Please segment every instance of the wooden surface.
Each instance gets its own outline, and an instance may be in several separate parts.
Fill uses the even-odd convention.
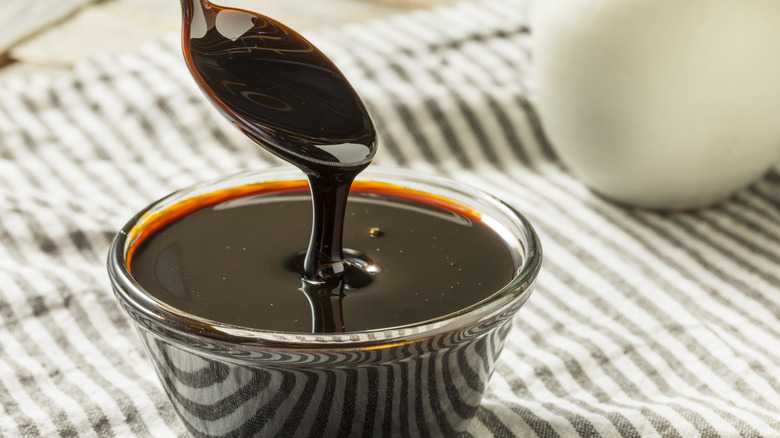
[[[0,54],[5,52],[3,65],[0,69],[0,76],[11,74],[28,74],[36,72],[56,73],[65,71],[79,60],[94,54],[132,50],[167,33],[178,33],[180,29],[180,8],[178,0],[2,0],[12,2],[0,18],[0,22],[14,22],[19,31],[21,42],[5,50],[0,45]],[[451,2],[453,0],[224,0],[214,3],[256,11],[283,22],[300,31],[320,27],[338,26],[345,23],[382,17],[420,7]],[[60,7],[57,12],[44,6],[53,2],[81,7],[78,12],[72,13],[55,27],[50,24],[52,17],[69,15]],[[23,3],[28,8],[20,8]]]

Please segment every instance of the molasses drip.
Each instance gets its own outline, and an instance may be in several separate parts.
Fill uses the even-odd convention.
[[[321,316],[315,322],[314,331],[338,331],[342,329],[339,304],[344,286],[359,287],[372,279],[357,265],[344,260],[342,242],[344,210],[350,186],[356,175],[369,164],[376,152],[376,135],[371,119],[362,102],[344,76],[326,56],[295,31],[267,17],[247,11],[217,6],[205,0],[182,0],[183,16],[183,52],[189,68],[201,89],[220,112],[245,134],[270,152],[302,169],[309,180],[313,206],[313,219],[310,242],[304,258],[298,265],[305,282],[302,288],[312,303],[313,313]]]

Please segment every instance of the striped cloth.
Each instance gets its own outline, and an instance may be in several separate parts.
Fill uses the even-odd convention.
[[[596,197],[556,162],[531,105],[526,80],[531,59],[526,1],[486,0],[353,25],[309,35],[339,65],[370,106],[383,137],[376,165],[404,167],[444,175],[491,192],[526,214],[539,231],[547,258],[535,293],[521,311],[469,434],[474,437],[780,437],[780,174],[777,170],[719,207],[695,213],[670,215],[622,208]],[[79,65],[67,77],[7,77],[0,81],[0,437],[113,436],[165,437],[186,435],[162,391],[138,337],[111,293],[104,265],[109,240],[126,220],[155,198],[199,180],[278,164],[225,122],[203,99],[185,68],[175,36],[132,53],[92,59]]]

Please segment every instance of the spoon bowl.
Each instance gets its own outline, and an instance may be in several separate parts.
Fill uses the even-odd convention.
[[[376,153],[376,134],[372,121],[362,101],[342,73],[321,51],[294,30],[268,17],[248,11],[217,6],[206,0],[182,0],[183,18],[182,46],[189,70],[206,96],[226,118],[257,143],[275,155],[307,171],[316,171],[324,166],[358,171],[367,166]]]

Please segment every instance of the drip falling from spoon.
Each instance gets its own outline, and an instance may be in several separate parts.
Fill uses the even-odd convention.
[[[333,287],[334,282],[349,287],[349,281],[364,282],[371,280],[356,265],[345,260],[342,246],[343,220],[349,188],[356,175],[372,162],[377,146],[375,129],[365,106],[344,76],[326,56],[298,33],[273,19],[248,11],[218,6],[206,0],[181,0],[183,13],[182,47],[188,67],[200,88],[211,102],[231,123],[266,150],[300,168],[307,176],[312,194],[313,220],[311,240],[300,269],[304,280],[313,284],[328,283],[329,296],[343,293],[343,287]]]

